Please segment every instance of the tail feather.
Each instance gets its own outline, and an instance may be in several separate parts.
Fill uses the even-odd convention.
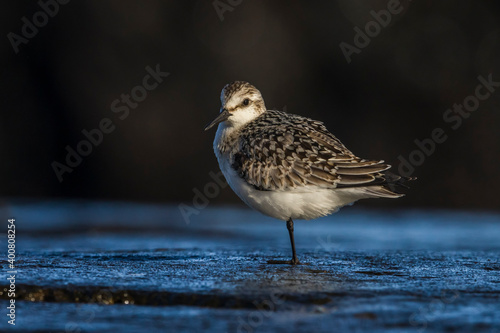
[[[393,198],[397,198],[405,196],[405,194],[394,192],[387,188],[383,186],[372,186],[364,188],[364,192],[371,197]]]
[[[386,171],[383,176],[385,180],[385,185],[391,189],[392,191],[396,190],[398,186],[407,189],[411,188],[409,186],[405,184],[406,182],[415,180],[418,178],[414,177],[409,177],[398,175],[388,171]]]
[[[405,184],[407,181],[411,181],[417,179],[416,177],[409,177],[401,176],[387,171],[378,175],[372,185],[366,186],[362,186],[362,190],[368,197],[377,198],[381,197],[384,198],[398,198],[406,195],[398,192],[398,188],[403,188],[408,189],[409,187]]]

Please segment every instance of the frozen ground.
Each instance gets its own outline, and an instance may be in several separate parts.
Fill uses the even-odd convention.
[[[290,266],[265,264],[270,259],[288,259],[290,253],[288,236],[285,224],[246,209],[210,208],[203,210],[187,224],[175,206],[157,206],[116,203],[54,202],[5,205],[0,209],[1,225],[10,217],[16,217],[17,275],[16,327],[7,324],[6,308],[8,297],[4,291],[0,297],[0,331],[49,332],[345,332],[500,332],[500,214],[430,211],[384,212],[348,208],[335,215],[315,221],[296,221],[295,233],[299,259],[308,265]],[[0,292],[6,288],[6,261],[2,260]],[[0,241],[0,253],[6,254],[6,237],[4,233]]]

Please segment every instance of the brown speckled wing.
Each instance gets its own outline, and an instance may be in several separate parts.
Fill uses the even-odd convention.
[[[379,185],[384,182],[381,172],[391,167],[381,161],[369,161],[358,158],[351,152],[334,136],[330,133],[322,123],[307,118],[278,111],[267,111],[261,116],[244,127],[240,134],[239,151],[233,155],[232,166],[245,181],[259,190],[284,190],[310,186],[318,186],[328,188]]]

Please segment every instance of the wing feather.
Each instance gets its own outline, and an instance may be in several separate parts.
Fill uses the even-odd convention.
[[[372,161],[358,158],[351,152],[332,134],[327,130],[323,123],[299,116],[277,111],[266,111],[264,114],[244,127],[240,132],[238,152],[234,154],[233,167],[244,180],[258,189],[263,190],[288,190],[302,187],[315,186],[329,188],[380,185],[385,182],[384,172],[391,167],[383,161]],[[385,190],[379,190],[386,195]]]

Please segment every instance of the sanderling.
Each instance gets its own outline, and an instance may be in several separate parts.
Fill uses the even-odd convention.
[[[292,259],[288,261],[280,261],[270,260],[269,263],[280,263],[299,264],[295,249],[293,219],[313,219],[334,213],[342,207],[363,198],[397,198],[404,195],[393,191],[395,186],[400,184],[404,178],[385,171],[392,167],[381,160],[369,160],[358,158],[327,130],[323,123],[304,117],[274,110],[267,110],[259,90],[247,82],[237,81],[225,86],[221,93],[221,107],[219,116],[204,128],[207,130],[218,124],[218,128],[213,145],[220,168],[233,191],[249,206],[266,215],[285,221],[289,234],[292,250]]]

